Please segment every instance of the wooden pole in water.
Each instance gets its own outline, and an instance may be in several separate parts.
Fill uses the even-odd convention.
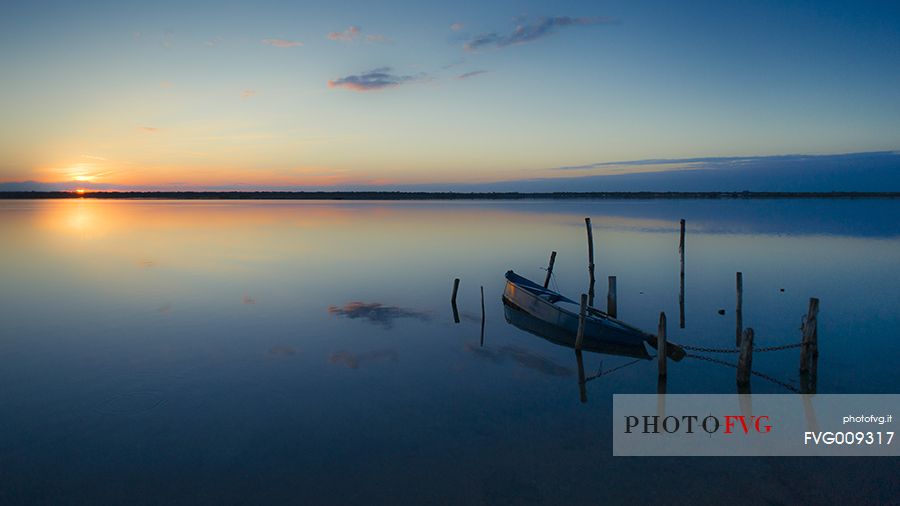
[[[615,319],[617,316],[617,281],[616,276],[609,276],[608,279],[607,311],[607,314]]]
[[[736,272],[736,308],[735,312],[736,316],[736,347],[741,347],[741,339],[743,331],[742,322],[742,309],[743,291],[742,272]]]
[[[754,334],[752,328],[748,328],[744,330],[741,342],[740,353],[737,372],[737,385],[744,386],[748,385],[752,367],[753,338]]]
[[[590,280],[588,293],[589,297],[589,305],[594,306],[595,269],[594,258],[594,247],[591,223],[590,217],[586,217],[585,221],[587,233],[588,245],[588,262],[589,280]]]
[[[818,357],[817,342],[817,316],[819,308],[819,298],[810,298],[807,316],[803,328],[800,363],[800,372],[805,373],[809,372],[809,360],[811,356]]]
[[[660,312],[657,341],[658,367],[658,373],[660,377],[665,377],[667,374],[667,368],[666,343],[667,339],[666,332],[666,316],[664,312]]]
[[[680,328],[685,328],[684,303],[684,292],[685,262],[684,258],[685,252],[685,219],[680,219],[680,238],[679,243],[680,265],[680,280],[679,303],[679,324]]]
[[[665,417],[666,408],[666,404],[665,399],[667,391],[667,380],[666,376],[659,376],[657,384],[657,415],[661,418]]]
[[[818,353],[817,336],[817,330],[813,335],[811,342],[811,357],[809,365],[809,371],[807,375],[807,393],[815,394],[817,390],[817,366],[819,351]]]
[[[484,293],[484,288],[481,285],[481,311],[482,315],[481,322],[481,327],[480,344],[483,348],[484,339],[485,317]]]
[[[586,385],[585,372],[584,370],[582,353],[580,349],[575,350],[578,373],[578,377],[580,400],[583,404],[587,402]]]
[[[460,323],[460,321],[457,304],[456,305],[457,296],[460,280],[459,278],[455,278],[451,297],[451,304],[455,323]]]
[[[581,294],[580,306],[579,323],[576,337],[575,346],[575,350],[580,350],[582,346],[583,338],[585,329],[586,319],[586,310],[588,302],[587,301],[588,296],[585,294]]]
[[[552,251],[550,257],[546,276],[543,287],[548,288],[551,278],[554,266],[557,253],[556,251]]]

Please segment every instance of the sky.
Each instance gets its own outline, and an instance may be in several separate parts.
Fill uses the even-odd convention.
[[[818,189],[860,189],[860,174],[871,184],[861,189],[900,190],[900,9],[898,2],[774,1],[718,1],[682,3],[665,1],[327,2],[23,2],[5,6],[0,23],[0,184],[31,182],[68,187],[190,189],[440,188],[631,189]],[[724,176],[728,170],[743,170],[739,181]],[[829,166],[827,177],[818,177],[818,166]]]

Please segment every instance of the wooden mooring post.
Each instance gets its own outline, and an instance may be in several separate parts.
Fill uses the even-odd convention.
[[[616,276],[609,276],[608,279],[607,311],[607,314],[615,319],[617,316],[617,281]]]
[[[587,403],[586,382],[586,377],[584,369],[582,352],[579,348],[575,350],[578,373],[579,394],[581,403]]]
[[[754,333],[751,327],[744,330],[741,341],[739,358],[736,378],[738,386],[745,386],[749,384],[752,367],[753,338]]]
[[[549,261],[546,275],[545,280],[543,286],[544,288],[548,288],[552,275],[556,257],[557,253],[556,251],[552,251],[550,257]]]
[[[579,323],[576,336],[575,347],[576,350],[581,350],[585,328],[587,307],[588,303],[588,294],[581,294],[580,304]]]
[[[460,282],[460,278],[455,278],[451,297],[451,304],[455,323],[460,323],[458,308],[456,303],[458,290]]]
[[[667,380],[666,376],[659,376],[657,383],[657,415],[661,418],[665,417],[666,410],[666,406]]]
[[[684,294],[685,262],[684,258],[685,254],[685,220],[681,218],[680,223],[679,253],[680,255],[680,279],[679,302],[679,327],[683,329],[685,326],[684,299]]]
[[[484,291],[483,285],[481,286],[481,325],[480,344],[483,348],[484,341],[485,317]]]
[[[666,345],[667,341],[666,328],[667,325],[665,312],[661,312],[659,319],[657,342],[658,368],[658,373],[659,377],[666,377],[667,373],[667,354]]]
[[[806,373],[810,372],[810,359],[816,361],[818,356],[817,341],[817,317],[819,309],[819,298],[810,298],[809,303],[808,312],[802,327],[802,338],[800,364],[800,373]]]
[[[590,217],[586,217],[585,221],[587,233],[588,247],[588,260],[589,282],[589,288],[588,293],[589,299],[588,303],[592,308],[594,304],[595,273],[594,254],[594,247],[591,223]]]
[[[742,311],[743,289],[742,272],[736,272],[736,307],[735,311],[736,317],[736,347],[740,348],[743,330],[742,323]]]

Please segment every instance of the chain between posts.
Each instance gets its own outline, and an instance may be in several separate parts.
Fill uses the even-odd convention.
[[[800,393],[800,390],[796,387],[792,385],[766,374],[755,371],[750,371],[751,374],[778,385],[786,389],[796,393]],[[738,367],[737,365],[732,363],[710,357],[699,355],[687,354],[686,357],[702,360],[734,368]]]
[[[595,374],[586,378],[585,382],[595,379],[599,377],[607,375],[635,364],[644,360],[642,359],[636,359],[622,365],[606,370],[602,370],[602,363],[601,365],[601,369]]]
[[[734,348],[717,348],[701,347],[685,345],[679,345],[686,350],[707,353],[740,353],[740,349]],[[792,344],[754,348],[752,352],[763,352],[778,351],[787,349],[798,348],[802,346],[802,343],[794,343]]]

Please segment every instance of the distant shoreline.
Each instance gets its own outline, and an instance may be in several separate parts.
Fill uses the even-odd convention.
[[[81,193],[70,191],[0,191],[0,199],[76,199],[80,198],[105,199],[182,200],[347,200],[356,201],[369,200],[392,201],[425,200],[589,200],[710,199],[900,199],[900,192],[673,192],[413,192],[371,191],[270,191],[129,191],[125,192],[105,191],[88,191]]]

